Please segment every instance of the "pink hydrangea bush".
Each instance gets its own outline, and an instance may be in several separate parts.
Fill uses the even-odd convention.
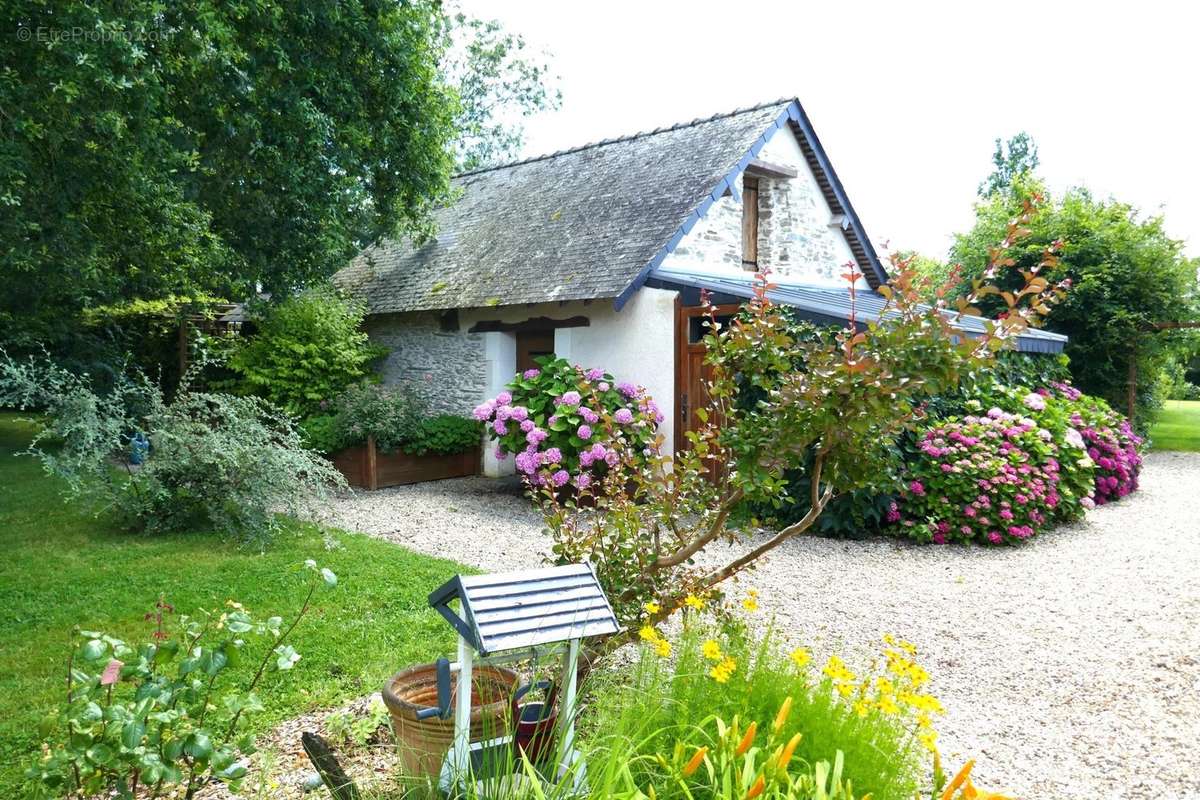
[[[1101,505],[1126,496],[1137,489],[1142,463],[1140,451],[1143,439],[1136,434],[1126,418],[1113,410],[1104,400],[1083,393],[1068,384],[1055,383],[1050,394],[1069,403],[1071,425],[1079,432],[1086,447],[1087,454],[1094,464],[1093,472],[1094,490],[1086,506]]]
[[[888,519],[906,535],[919,541],[941,543],[957,541],[999,544],[1026,540],[1044,528],[1061,502],[1059,449],[1050,434],[1028,417],[993,408],[984,415],[949,420],[923,431],[918,444],[919,456],[906,464],[903,486]]]
[[[532,487],[588,489],[610,469],[657,453],[660,442],[656,432],[664,416],[642,386],[617,381],[602,369],[586,369],[561,359],[544,359],[539,366],[517,375],[504,392],[474,408],[474,417],[484,423],[495,444],[498,459],[513,457],[517,471]]]

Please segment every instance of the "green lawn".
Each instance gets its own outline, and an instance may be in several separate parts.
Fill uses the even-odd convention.
[[[1200,452],[1200,401],[1188,401],[1173,400],[1167,401],[1150,433],[1154,450],[1166,450]]]
[[[236,598],[253,611],[291,617],[302,599],[303,585],[291,568],[311,557],[339,574],[338,587],[318,594],[315,608],[296,631],[293,642],[303,658],[293,671],[276,676],[259,691],[268,709],[250,720],[250,728],[260,732],[281,719],[377,690],[390,673],[403,666],[432,659],[447,651],[453,641],[447,625],[426,606],[427,594],[449,576],[465,569],[453,563],[417,555],[396,546],[356,534],[338,533],[341,548],[326,552],[321,534],[311,526],[296,524],[262,554],[202,533],[154,537],[127,534],[62,500],[59,483],[45,475],[36,459],[14,455],[27,444],[32,431],[13,414],[0,414],[0,731],[0,798],[16,797],[15,788],[37,749],[36,726],[61,698],[69,633],[74,624],[143,642],[151,629],[143,617],[161,591],[181,614]]]

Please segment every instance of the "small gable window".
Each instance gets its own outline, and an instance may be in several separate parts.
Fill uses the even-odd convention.
[[[742,227],[742,269],[749,271],[757,271],[758,267],[759,207],[759,179],[748,175],[743,177],[743,189],[742,194],[743,204]]]

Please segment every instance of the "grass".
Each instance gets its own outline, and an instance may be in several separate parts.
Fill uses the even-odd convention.
[[[305,589],[293,568],[310,557],[339,574],[338,587],[318,594],[314,608],[297,629],[292,642],[303,658],[295,669],[267,681],[259,693],[267,709],[251,718],[246,729],[262,733],[278,721],[378,690],[387,676],[403,666],[430,660],[450,650],[452,632],[426,604],[427,592],[464,567],[451,562],[418,555],[391,544],[356,534],[338,533],[339,547],[329,551],[315,526],[295,523],[264,552],[252,551],[203,532],[153,536],[131,535],[63,499],[60,482],[45,475],[36,459],[16,455],[32,437],[32,427],[13,414],[0,413],[0,664],[0,797],[16,797],[22,773],[38,751],[37,725],[62,700],[67,646],[72,625],[102,630],[132,641],[145,641],[152,628],[143,618],[161,592],[180,614],[219,606],[232,597],[263,616],[274,613],[289,619],[299,607]]]
[[[1168,400],[1165,404],[1150,432],[1154,450],[1200,452],[1200,401]]]

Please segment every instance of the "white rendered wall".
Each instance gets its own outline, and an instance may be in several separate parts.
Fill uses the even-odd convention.
[[[659,430],[663,436],[666,450],[671,447],[675,417],[674,378],[674,310],[676,292],[645,287],[636,292],[619,313],[610,300],[539,304],[527,306],[463,309],[459,315],[460,330],[464,331],[483,320],[519,323],[538,316],[561,320],[579,316],[588,317],[589,326],[555,329],[555,354],[585,368],[598,367],[613,375],[615,379],[644,386],[665,416]],[[495,396],[516,373],[516,335],[509,333],[487,333],[483,335],[488,378],[487,389],[476,402]],[[494,444],[489,442],[484,457],[484,474],[494,476],[513,473],[512,457],[498,462],[493,455]]]
[[[516,371],[516,337],[514,333],[502,332],[489,332],[483,334],[487,377],[487,388],[484,397],[479,398],[479,402],[498,394],[513,377]],[[494,444],[489,440],[484,448],[482,468],[484,475],[491,477],[515,474],[515,465],[511,457],[502,461],[496,458],[494,451]]]

